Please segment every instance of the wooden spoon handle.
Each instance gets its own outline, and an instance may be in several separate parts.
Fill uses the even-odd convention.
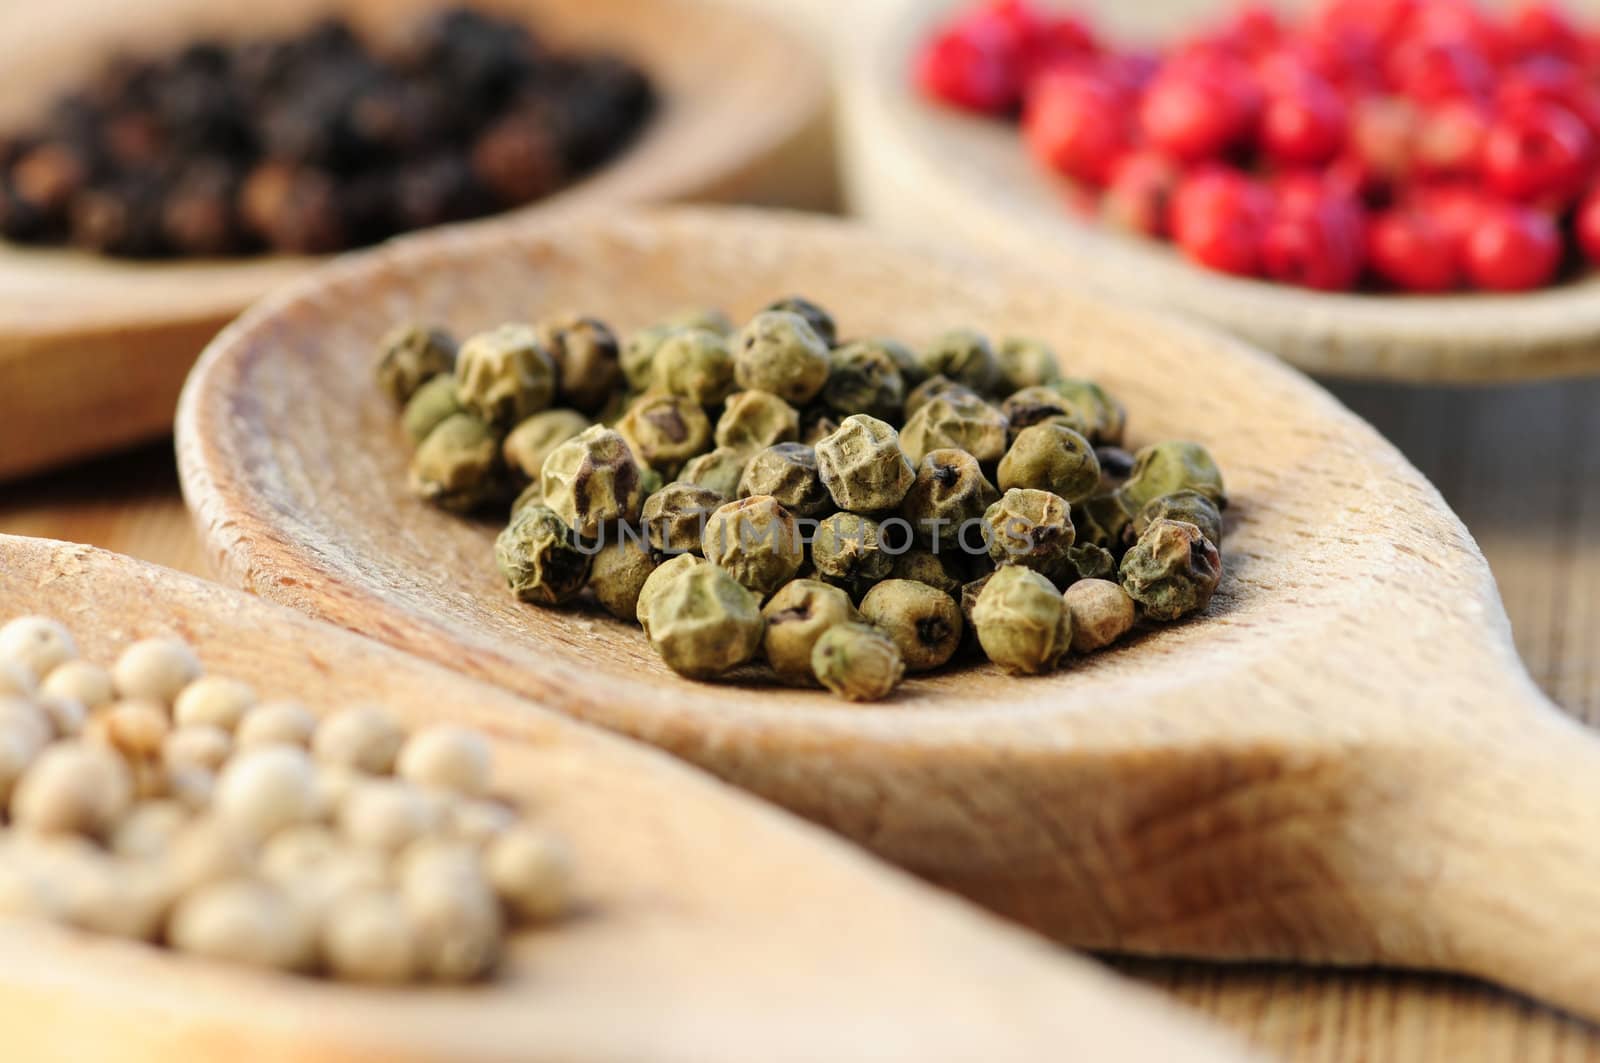
[[[1472,973],[1528,993],[1590,1019],[1600,1019],[1600,739],[1546,702],[1528,683],[1530,696],[1538,701],[1538,711],[1489,730],[1487,743],[1475,743],[1469,755],[1426,767],[1436,799],[1429,802],[1427,837],[1415,840],[1396,830],[1394,858],[1420,879],[1416,900],[1426,906],[1414,925],[1435,927],[1441,936],[1429,943],[1441,966]],[[1399,849],[1418,842],[1414,855]]]

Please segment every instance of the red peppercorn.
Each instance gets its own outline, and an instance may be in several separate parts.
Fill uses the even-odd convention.
[[[1021,98],[1021,82],[1015,53],[1006,34],[962,23],[945,29],[926,45],[917,58],[916,79],[922,91],[934,99],[976,112],[1000,115],[1013,110]]]
[[[1261,246],[1264,232],[1271,215],[1271,197],[1262,186],[1236,171],[1209,169],[1186,178],[1175,193],[1171,211],[1171,227],[1177,244],[1190,258],[1212,269],[1243,276],[1257,276],[1262,269]]]
[[[1313,179],[1291,183],[1279,194],[1273,215],[1265,230],[1262,243],[1262,264],[1267,277],[1281,282],[1324,291],[1349,291],[1357,285],[1363,271],[1365,254],[1362,210],[1351,200],[1319,186]]]
[[[1484,291],[1515,292],[1535,289],[1552,282],[1559,268],[1562,255],[1561,237],[1556,225],[1544,214],[1526,207],[1503,205],[1484,213],[1466,242],[1466,269],[1473,283]]]
[[[1461,98],[1485,99],[1493,92],[1494,72],[1485,56],[1471,43],[1459,37],[1441,36],[1437,37],[1410,37],[1402,41],[1389,55],[1386,65],[1387,78],[1394,90],[1414,100],[1426,104]]]
[[[1368,257],[1374,271],[1385,281],[1401,291],[1420,294],[1436,294],[1451,291],[1460,286],[1462,271],[1461,243],[1440,223],[1419,210],[1396,210],[1379,214],[1371,221],[1368,232]]]
[[[1355,113],[1350,133],[1354,152],[1372,175],[1383,181],[1400,182],[1410,176],[1414,163],[1421,119],[1418,109],[1410,101],[1397,97],[1371,97],[1361,102]]]
[[[1442,104],[1422,114],[1415,147],[1414,162],[1418,174],[1425,178],[1445,178],[1462,177],[1475,174],[1482,158],[1483,146],[1490,127],[1489,116],[1478,103],[1467,100],[1458,100]]]
[[[1126,104],[1121,94],[1104,81],[1078,72],[1057,71],[1041,76],[1031,88],[1024,114],[1023,133],[1032,156],[1059,173],[1098,185],[1105,183],[1120,158],[1133,146],[1124,117]]]
[[[1140,109],[1140,124],[1143,134],[1154,147],[1183,162],[1194,163],[1217,159],[1252,136],[1260,112],[1260,90],[1248,68],[1235,64],[1194,61],[1165,68],[1148,87]]]
[[[1553,104],[1533,104],[1501,117],[1489,129],[1482,146],[1482,173],[1488,186],[1501,195],[1518,201],[1561,206],[1571,203],[1583,191],[1593,169],[1596,143],[1586,126],[1565,109]]]
[[[1514,47],[1524,55],[1549,56],[1558,57],[1574,63],[1585,61],[1587,51],[1582,33],[1558,5],[1545,2],[1523,4],[1514,14],[1509,23],[1509,36]]]
[[[1172,200],[1182,176],[1177,166],[1164,156],[1153,152],[1143,152],[1124,157],[1113,172],[1102,203],[1102,214],[1109,223],[1124,230],[1152,237],[1164,237],[1169,231],[1169,216]]]
[[[1341,96],[1323,79],[1307,72],[1291,86],[1280,87],[1268,95],[1261,126],[1262,146],[1269,157],[1281,164],[1291,166],[1309,166],[1327,162],[1342,150],[1346,142],[1349,120],[1348,110]]]
[[[1600,187],[1596,187],[1586,198],[1577,212],[1575,223],[1576,234],[1580,247],[1591,263],[1600,264]]]

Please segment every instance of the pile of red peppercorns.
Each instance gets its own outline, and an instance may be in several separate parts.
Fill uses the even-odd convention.
[[[1039,162],[1094,192],[1101,214],[1111,225],[1175,243],[1189,259],[1217,271],[1333,292],[1365,288],[1413,293],[1526,291],[1549,285],[1600,259],[1600,34],[1545,1],[1494,12],[1471,0],[1326,0],[1297,20],[1262,4],[1250,4],[1158,53],[1112,48],[1079,16],[1047,12],[1024,0],[989,0],[942,23],[917,55],[916,78],[923,93],[946,104],[998,117],[1019,117],[1026,148]]]
[[[329,20],[292,36],[238,42],[198,41],[167,57],[115,60],[84,88],[61,98],[35,127],[0,139],[0,237],[24,244],[66,244],[123,257],[230,256],[266,251],[325,253],[376,242],[401,232],[480,216],[542,198],[610,157],[637,132],[651,113],[655,97],[648,77],[627,62],[606,55],[559,52],[543,45],[522,24],[460,8],[441,12],[412,27],[404,44],[380,56],[343,21]]]

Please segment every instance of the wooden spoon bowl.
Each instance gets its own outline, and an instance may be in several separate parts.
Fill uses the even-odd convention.
[[[475,7],[527,20],[543,38],[562,46],[608,49],[629,57],[650,72],[663,104],[640,138],[608,165],[551,197],[510,213],[514,215],[559,214],[624,202],[688,199],[749,200],[809,207],[827,205],[835,183],[827,120],[828,84],[821,61],[783,23],[706,0],[470,0]],[[312,261],[278,256],[220,261],[127,262],[72,251],[0,244],[0,393],[11,399],[0,429],[0,480],[168,432],[180,384],[201,348],[225,322],[274,286],[305,273]],[[0,129],[25,128],[59,92],[79,86],[113,54],[162,54],[204,35],[232,38],[289,32],[338,12],[375,39],[382,40],[456,0],[279,0],[275,3],[218,5],[210,0],[158,0],[132,5],[116,0],[69,0],[65,3],[8,5],[0,14]]]
[[[862,29],[863,44],[842,86],[847,191],[853,206],[871,222],[908,234],[936,233],[978,248],[1037,262],[1123,297],[1189,313],[1239,334],[1308,371],[1334,376],[1413,381],[1502,381],[1600,373],[1600,275],[1530,294],[1430,297],[1325,294],[1214,273],[1193,265],[1168,245],[1126,236],[1069,207],[1070,187],[1032,162],[1014,126],[947,110],[918,96],[911,82],[912,57],[935,23],[966,0],[902,2],[877,7]],[[1230,0],[1149,0],[1135,4],[1088,0],[1076,4],[1118,39],[1164,42],[1233,5]],[[1600,3],[1587,0],[1572,6],[1594,15]]]
[[[221,966],[136,944],[27,923],[0,921],[0,1014],[12,1058],[42,1059],[513,1060],[1038,1060],[1071,1045],[1089,1058],[1216,1063],[1243,1055],[1149,995],[881,868],[823,835],[656,753],[578,725],[491,687],[224,588],[87,547],[0,535],[0,615],[50,614],[71,625],[86,656],[105,662],[139,636],[177,635],[192,643],[212,670],[248,680],[266,696],[295,697],[321,710],[356,701],[385,703],[411,727],[448,718],[480,725],[494,736],[499,789],[568,836],[578,854],[580,911],[563,925],[517,935],[495,980],[466,988],[375,989]]]
[[[1582,940],[1600,945],[1600,927],[1557,907],[1600,862],[1599,807],[1580,769],[1600,763],[1595,746],[1537,693],[1518,663],[1490,574],[1475,545],[1429,484],[1379,436],[1300,375],[1243,344],[1069,291],[1040,274],[888,241],[839,223],[729,211],[678,211],[420,239],[337,265],[254,309],[215,341],[191,378],[179,414],[179,453],[186,498],[219,569],[240,586],[530,695],[552,706],[653,743],[852,838],[888,858],[1068,942],[1105,949],[1448,967],[1491,976],[1600,1015],[1600,959],[1550,963]],[[812,691],[688,682],[666,670],[639,631],[591,611],[543,611],[514,602],[491,562],[495,527],[433,511],[406,494],[407,450],[392,408],[371,382],[371,345],[396,315],[441,320],[463,331],[570,307],[634,327],[686,305],[720,304],[739,316],[796,290],[835,310],[845,334],[892,334],[916,343],[958,324],[1054,342],[1071,372],[1101,379],[1130,409],[1133,442],[1186,437],[1208,445],[1225,471],[1231,493],[1223,585],[1208,615],[1032,680],[971,666],[911,680],[889,704],[851,708]]]

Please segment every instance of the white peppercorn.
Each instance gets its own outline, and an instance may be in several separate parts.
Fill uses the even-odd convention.
[[[238,680],[219,676],[205,676],[194,681],[184,688],[174,704],[174,720],[180,726],[195,724],[214,725],[230,732],[234,730],[245,713],[256,705],[257,699],[252,687]]]
[[[272,745],[243,751],[230,761],[218,778],[214,802],[217,815],[222,822],[251,838],[263,839],[285,827],[313,819],[317,812],[314,767],[309,757],[303,750],[287,745]]]
[[[182,899],[172,914],[168,934],[169,942],[180,951],[208,958],[262,967],[289,970],[304,966],[312,954],[311,929],[283,890],[253,879],[237,878],[210,884]]]
[[[399,754],[396,771],[400,777],[418,785],[476,797],[487,792],[490,782],[492,752],[488,740],[482,733],[453,725],[435,725],[418,731],[408,739]]]
[[[282,745],[308,748],[317,726],[316,716],[300,702],[284,700],[262,703],[246,712],[239,722],[235,736],[236,747],[242,751],[276,745]]]
[[[27,667],[37,679],[42,679],[58,666],[78,656],[77,646],[70,632],[58,622],[44,617],[28,616],[14,619],[0,627],[0,659],[9,660]]]
[[[387,890],[362,890],[343,897],[333,904],[321,927],[320,951],[332,975],[346,981],[375,984],[399,984],[413,979],[418,971],[420,950],[415,928],[405,905],[394,892]]]
[[[17,827],[40,834],[77,833],[92,837],[102,836],[123,816],[132,799],[132,779],[125,763],[108,749],[80,742],[65,742],[46,747],[18,782],[10,800],[11,820]]]
[[[199,677],[202,669],[194,650],[180,640],[169,638],[151,638],[134,643],[120,655],[112,670],[113,683],[118,695],[130,699],[147,699],[171,705],[187,685]]]
[[[329,716],[318,725],[312,740],[312,752],[319,762],[343,765],[371,774],[385,774],[392,771],[396,757],[404,740],[404,734],[397,722],[388,711],[378,706],[366,705],[346,708]]]

